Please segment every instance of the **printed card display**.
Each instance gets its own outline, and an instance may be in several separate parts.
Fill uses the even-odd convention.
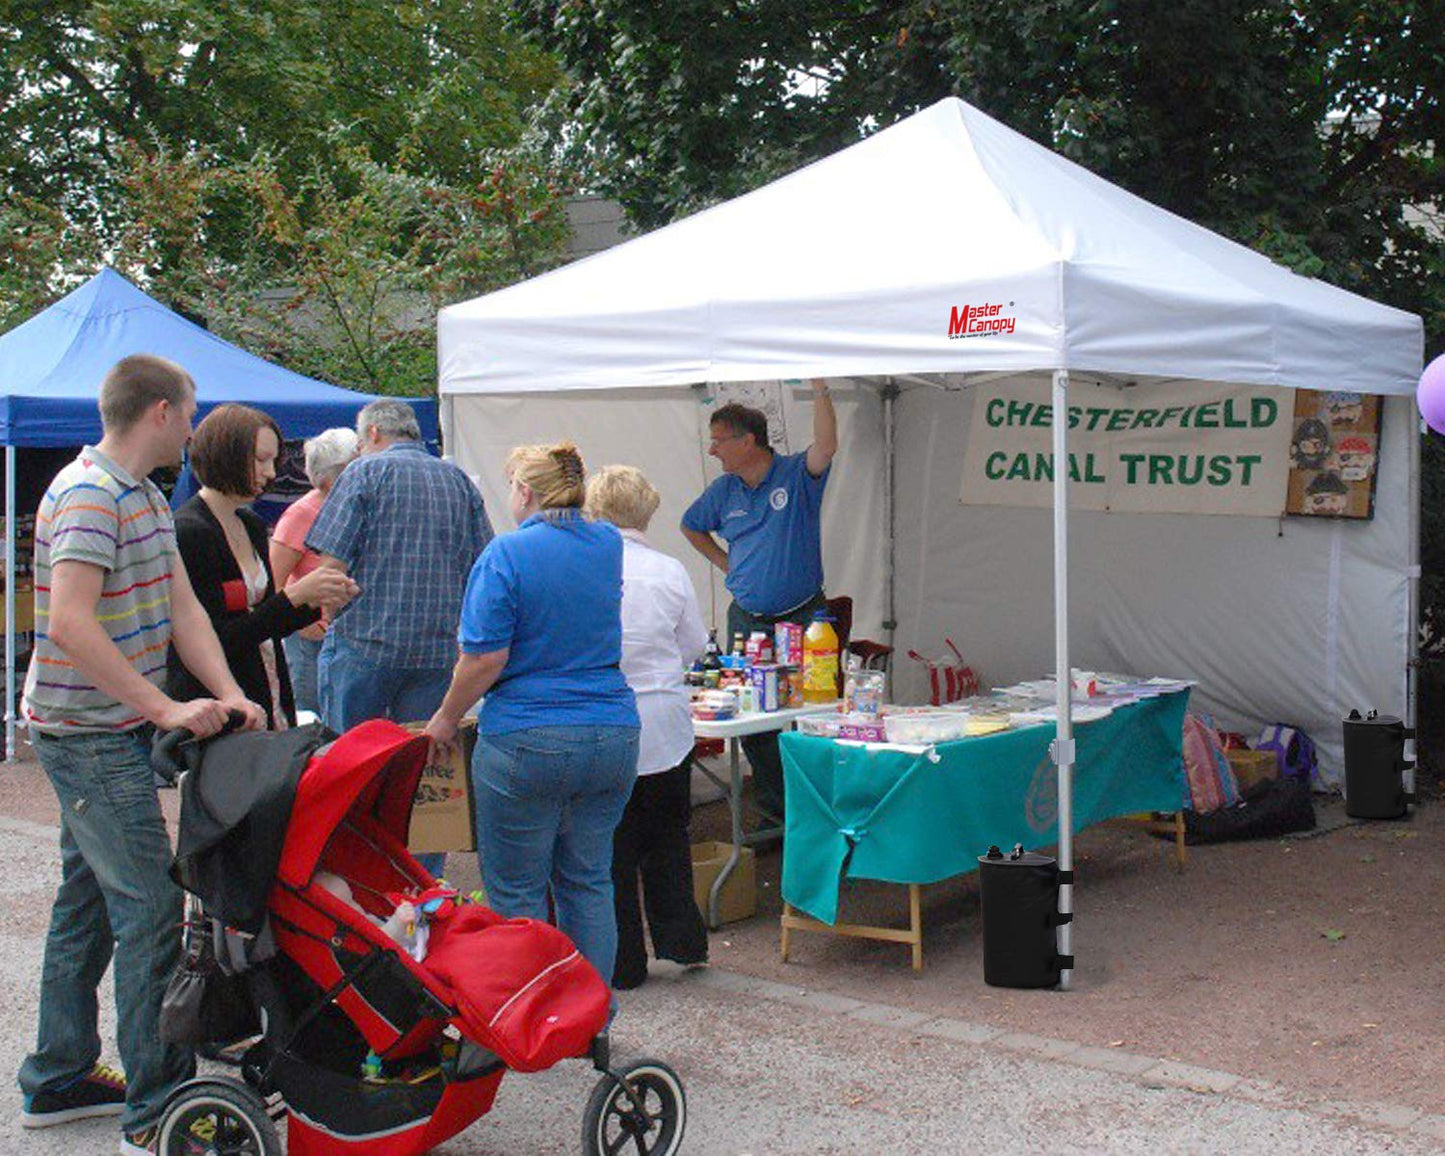
[[[1373,516],[1381,424],[1380,397],[1344,391],[1327,392],[1299,389],[1296,394],[1290,451],[1290,467],[1286,511],[1290,515],[1367,519]]]

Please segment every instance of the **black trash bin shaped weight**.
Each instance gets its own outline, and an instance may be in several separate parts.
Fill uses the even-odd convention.
[[[1024,850],[1020,843],[1006,856],[994,845],[979,860],[985,982],[992,986],[1019,988],[1042,988],[1058,986],[1061,971],[1073,968],[1073,957],[1058,954],[1056,928],[1072,919],[1072,914],[1061,914],[1058,909],[1060,884],[1072,881],[1072,873],[1061,872],[1055,858]]]

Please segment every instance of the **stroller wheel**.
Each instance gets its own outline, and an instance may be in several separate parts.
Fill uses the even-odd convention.
[[[680,1150],[686,1123],[686,1097],[681,1081],[674,1071],[662,1062],[645,1058],[632,1061],[603,1075],[592,1091],[584,1113],[582,1143],[584,1156],[672,1156]],[[636,1102],[614,1075],[622,1077],[636,1094]]]
[[[280,1156],[282,1152],[280,1138],[261,1098],[247,1086],[235,1080],[204,1078],[182,1085],[171,1098],[160,1126],[156,1150],[159,1156]]]

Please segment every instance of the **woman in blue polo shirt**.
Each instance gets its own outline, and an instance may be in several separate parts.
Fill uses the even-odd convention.
[[[507,460],[511,509],[519,528],[492,540],[473,567],[464,597],[460,633],[461,653],[446,697],[426,729],[436,743],[450,745],[464,712],[485,693],[472,769],[481,870],[490,903],[502,916],[546,919],[549,884],[559,926],[610,983],[617,943],[611,875],[612,838],[634,782],[640,724],[633,696],[621,670],[622,537],[614,526],[584,518],[585,471],[573,444],[514,448]]]

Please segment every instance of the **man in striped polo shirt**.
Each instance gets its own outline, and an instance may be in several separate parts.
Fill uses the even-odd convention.
[[[35,751],[61,802],[62,879],[52,911],[42,974],[37,1047],[20,1068],[24,1126],[42,1127],[88,1116],[122,1114],[122,1154],[153,1151],[154,1127],[169,1091],[195,1072],[191,1052],[159,1042],[158,1019],[162,996],[180,951],[181,894],[168,875],[172,852],[150,769],[149,742],[153,729],[185,728],[202,737],[218,732],[234,708],[255,728],[263,717],[233,679],[209,619],[193,593],[178,555],[170,510],[149,473],[180,462],[196,410],[194,382],[179,366],[158,357],[134,355],[115,364],[100,388],[103,437],[56,476],[37,513],[35,552],[36,641],[22,704]],[[119,1053],[129,1081],[99,1063],[97,987],[114,953]],[[170,645],[215,697],[179,703],[161,691]]]

